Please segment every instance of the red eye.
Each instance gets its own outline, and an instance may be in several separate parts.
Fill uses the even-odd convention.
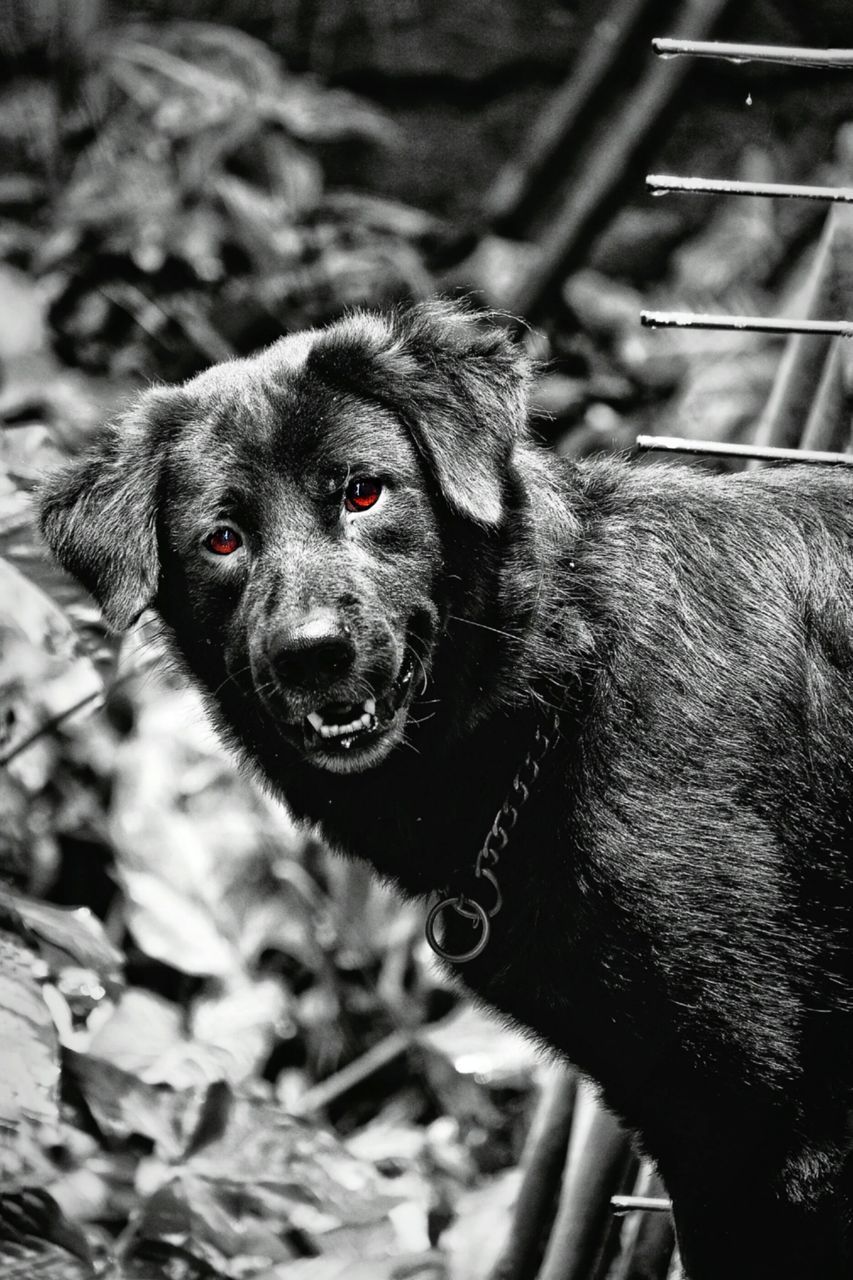
[[[227,556],[238,550],[242,543],[242,538],[235,530],[229,527],[224,526],[215,529],[205,540],[206,547],[212,552],[218,555]]]
[[[376,503],[382,492],[382,483],[378,479],[370,477],[363,477],[352,480],[345,490],[344,505],[348,512],[359,512],[367,510]]]

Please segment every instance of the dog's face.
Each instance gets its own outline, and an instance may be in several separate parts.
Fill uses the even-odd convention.
[[[405,429],[388,410],[325,387],[316,378],[282,379],[280,363],[270,378],[245,381],[228,396],[223,388],[196,387],[194,416],[205,423],[172,458],[163,501],[164,550],[160,607],[188,653],[214,648],[222,662],[197,655],[211,688],[226,678],[249,697],[255,695],[278,731],[317,765],[342,772],[375,764],[401,739],[422,663],[428,664],[439,626],[435,584],[441,568],[441,546],[419,456]],[[193,639],[185,640],[187,604]]]
[[[113,626],[126,626],[149,604],[161,613],[194,674],[214,699],[239,697],[250,707],[259,733],[281,736],[317,767],[342,772],[374,767],[402,740],[416,692],[429,675],[453,593],[447,568],[447,539],[460,522],[493,538],[503,517],[503,484],[513,446],[524,419],[525,359],[503,334],[456,305],[432,302],[388,317],[360,315],[321,331],[288,337],[254,358],[217,366],[179,388],[153,390],[112,430],[98,450],[50,482],[42,500],[44,534],[61,561],[93,591]]]

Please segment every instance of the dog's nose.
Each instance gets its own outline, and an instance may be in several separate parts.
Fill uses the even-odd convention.
[[[311,688],[332,683],[346,676],[354,665],[355,649],[349,629],[332,609],[315,609],[291,625],[281,628],[270,645],[269,653],[270,661],[283,684],[291,688]]]

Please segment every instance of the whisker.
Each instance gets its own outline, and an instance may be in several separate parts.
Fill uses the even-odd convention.
[[[448,615],[448,621],[458,622],[499,635],[511,640],[515,640],[519,639],[518,635],[513,633],[478,622],[455,615]]]
[[[429,676],[424,661],[413,648],[412,653],[414,659],[420,669],[422,681],[420,697],[426,692],[429,682]]]
[[[435,718],[437,712],[432,712],[422,717],[409,716],[410,723],[420,726]]]
[[[236,684],[238,677],[252,670],[251,665],[247,663],[245,666],[234,672],[228,672],[225,677],[211,692],[211,696],[217,696],[228,683],[233,680],[236,688],[240,689],[240,686]],[[240,690],[241,694],[244,691]]]

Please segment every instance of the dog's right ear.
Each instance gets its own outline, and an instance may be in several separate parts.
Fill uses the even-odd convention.
[[[357,312],[320,333],[310,352],[306,367],[332,383],[374,398],[392,408],[407,425],[446,502],[459,515],[491,530],[503,517],[502,485],[512,450],[526,428],[530,362],[524,350],[493,317],[461,301],[436,298],[383,314]]]
[[[156,523],[159,485],[164,445],[174,430],[179,411],[181,392],[170,388],[156,388],[146,392],[136,404],[112,424],[92,450],[51,476],[39,493],[41,529],[46,542],[62,566],[75,576],[96,598],[109,625],[118,631],[128,628],[155,597],[159,573]]]

